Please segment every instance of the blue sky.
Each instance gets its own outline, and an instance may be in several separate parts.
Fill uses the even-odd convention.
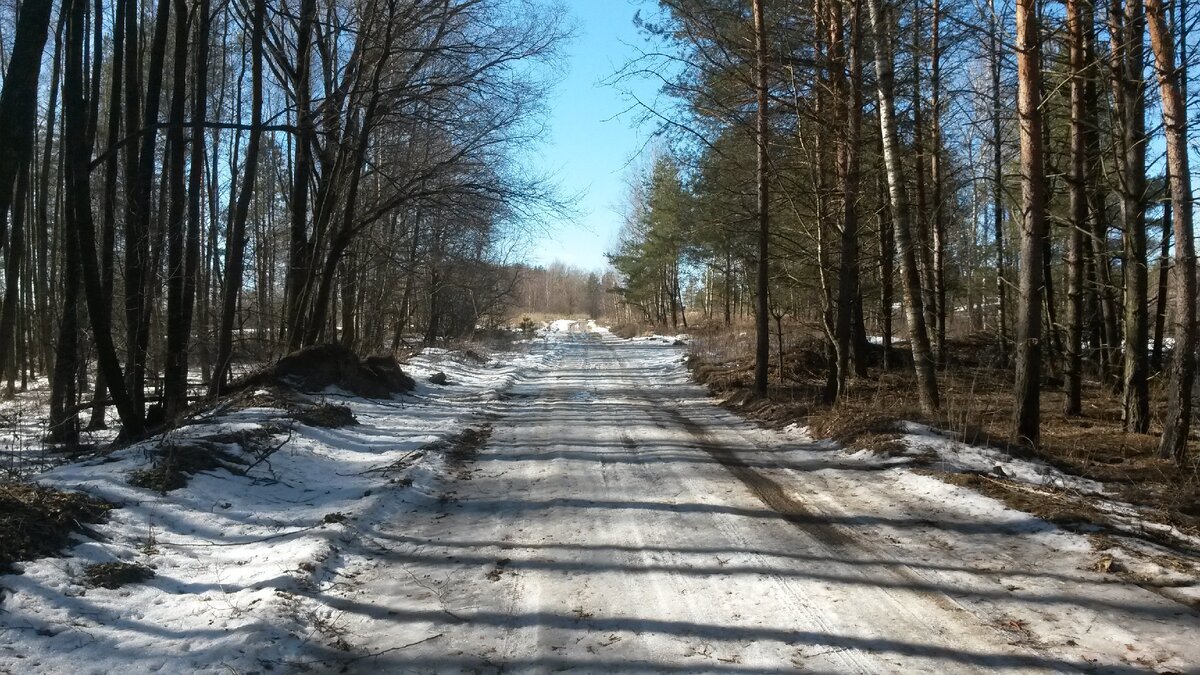
[[[621,209],[626,196],[630,160],[642,150],[650,129],[639,129],[632,115],[619,115],[630,105],[621,90],[603,83],[638,52],[635,46],[645,44],[632,20],[639,7],[653,11],[651,4],[640,0],[564,0],[576,28],[576,38],[565,48],[565,76],[555,90],[550,106],[550,134],[542,153],[544,166],[560,183],[566,195],[580,194],[575,221],[556,224],[551,233],[533,245],[529,261],[545,265],[556,260],[579,268],[601,270],[607,265],[604,255],[614,241],[621,224]],[[636,84],[641,98],[654,97],[653,84]]]

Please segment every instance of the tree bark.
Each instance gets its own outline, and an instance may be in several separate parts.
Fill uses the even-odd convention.
[[[216,358],[209,388],[210,396],[221,395],[230,368],[232,356],[232,337],[244,272],[245,232],[250,204],[256,184],[262,132],[263,84],[263,42],[265,38],[265,0],[254,0],[252,20],[251,48],[252,54],[252,83],[251,126],[241,187],[227,235],[225,277],[222,293],[221,315],[218,329]]]
[[[989,0],[990,17],[989,30],[989,43],[991,59],[992,111],[992,196],[994,239],[996,254],[996,281],[998,305],[998,331],[1002,360],[1008,361],[1007,281],[1005,265],[1003,187],[1003,156],[1001,114],[1001,57],[999,39],[999,21],[995,8],[995,0]]]
[[[1068,17],[1070,76],[1070,206],[1067,260],[1067,322],[1065,414],[1071,416],[1081,415],[1082,369],[1084,266],[1084,233],[1088,227],[1088,214],[1086,162],[1084,79],[1085,62],[1081,4],[1088,0],[1068,0]]]
[[[941,115],[941,65],[942,53],[940,25],[941,21],[941,9],[940,0],[933,0],[932,7],[930,86],[931,90],[930,169],[930,180],[932,184],[932,212],[931,216],[933,289],[931,295],[934,305],[936,351],[940,366],[945,367],[947,355],[945,344],[949,313],[946,304],[946,240],[946,229],[943,188],[942,138]]]
[[[1174,212],[1176,305],[1173,330],[1175,339],[1171,362],[1168,389],[1168,401],[1159,451],[1161,457],[1175,459],[1181,466],[1186,459],[1188,437],[1192,413],[1192,397],[1196,363],[1196,308],[1197,292],[1196,263],[1192,219],[1193,211],[1187,139],[1188,124],[1185,101],[1181,92],[1175,64],[1173,38],[1165,17],[1162,0],[1145,0],[1146,13],[1161,95],[1172,203]]]
[[[873,31],[879,117],[896,241],[899,249],[903,286],[907,302],[905,308],[921,406],[927,414],[935,413],[940,406],[935,367],[932,357],[922,298],[922,286],[911,230],[908,198],[900,167],[900,146],[896,127],[893,66],[887,22],[881,7],[881,0],[868,0]]]
[[[167,247],[167,296],[165,361],[163,375],[163,405],[166,419],[174,419],[187,405],[187,355],[191,308],[184,305],[186,226],[186,142],[184,136],[184,123],[187,88],[188,38],[188,14],[186,0],[173,0],[175,20],[172,89],[168,118],[166,153],[169,203],[166,221]],[[194,134],[199,135],[202,131],[195,129]]]
[[[285,322],[288,344],[291,349],[300,348],[304,338],[304,291],[310,282],[311,270],[311,248],[308,236],[309,183],[313,165],[312,141],[314,133],[311,106],[312,36],[316,15],[316,0],[301,0],[299,22],[296,40],[295,89],[296,121],[295,150],[292,191],[290,196],[291,220],[289,242],[289,265],[286,279]]]
[[[1128,433],[1147,433],[1149,425],[1147,275],[1146,258],[1147,252],[1145,218],[1146,156],[1145,110],[1143,69],[1145,61],[1144,44],[1145,21],[1141,0],[1113,0],[1109,15],[1113,46],[1113,84],[1118,126],[1121,141],[1117,156],[1120,178],[1121,208],[1124,233],[1124,347],[1122,389],[1123,426]]]
[[[1019,305],[1017,315],[1016,338],[1014,437],[1033,446],[1039,442],[1042,333],[1041,317],[1043,298],[1043,241],[1046,228],[1041,107],[1040,37],[1036,6],[1038,0],[1018,0],[1016,12],[1016,43],[1018,74],[1018,114],[1020,126],[1021,170],[1022,177],[1021,267],[1019,275]]]
[[[838,301],[836,325],[837,353],[837,379],[834,399],[838,400],[844,395],[849,377],[852,332],[855,307],[858,297],[859,262],[857,205],[859,193],[860,166],[859,148],[862,113],[860,38],[861,34],[861,0],[851,0],[851,32],[848,59],[845,55],[841,0],[834,0],[830,5],[830,50],[835,89],[840,99],[834,103],[840,108],[838,121],[843,130],[837,161],[841,182],[842,212],[841,252],[838,287]],[[850,73],[849,82],[846,76],[847,65]]]
[[[0,93],[0,247],[6,239],[8,216],[11,207],[17,176],[31,159],[36,127],[39,76],[53,0],[25,0],[20,7],[11,55]],[[6,352],[9,345],[0,345]]]
[[[767,394],[770,352],[769,305],[768,297],[769,283],[769,186],[768,182],[769,162],[768,140],[769,130],[767,52],[767,39],[762,0],[752,0],[752,9],[754,29],[754,78],[757,110],[756,115],[756,137],[757,153],[756,186],[757,191],[756,208],[758,251],[756,286],[756,355],[754,388],[756,395],[763,396]]]
[[[115,237],[118,179],[118,153],[112,151],[105,159],[105,179],[102,206],[101,284],[104,301],[103,311],[111,324],[112,306],[114,291]],[[111,145],[117,141],[121,132],[123,89],[124,85],[125,29],[126,13],[130,4],[130,0],[117,0],[112,31],[113,55],[106,142]],[[102,429],[106,427],[108,387],[104,369],[98,369],[94,384],[92,411],[88,429]]]

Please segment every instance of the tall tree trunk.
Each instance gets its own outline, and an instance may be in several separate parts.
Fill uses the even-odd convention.
[[[935,367],[932,357],[922,298],[922,288],[910,224],[909,204],[900,166],[900,146],[896,127],[893,68],[888,23],[881,7],[881,0],[868,0],[873,30],[876,70],[878,107],[885,165],[893,214],[895,235],[899,249],[906,303],[906,313],[921,406],[926,413],[935,413],[940,406]]]
[[[115,224],[117,201],[119,155],[116,151],[109,151],[105,160],[105,179],[102,206],[101,281],[105,316],[111,318],[114,289],[115,239]],[[124,77],[123,68],[125,53],[125,17],[131,0],[117,0],[113,28],[113,56],[106,141],[111,146],[120,138]],[[106,427],[106,412],[107,378],[103,369],[98,369],[94,385],[92,414],[88,425],[88,429],[102,429]]]
[[[206,166],[204,129],[201,127],[207,116],[209,54],[211,37],[211,13],[210,0],[197,0],[195,22],[195,63],[193,67],[194,87],[193,96],[191,150],[188,189],[188,215],[184,263],[183,306],[185,312],[180,328],[185,341],[192,335],[201,263],[201,215],[203,211],[203,182]],[[207,375],[207,364],[203,356],[207,351],[207,343],[200,348],[203,374]]]
[[[1122,402],[1125,431],[1146,434],[1149,426],[1147,275],[1146,260],[1147,252],[1145,218],[1146,156],[1145,110],[1143,69],[1145,60],[1144,45],[1145,23],[1141,0],[1113,0],[1109,15],[1113,47],[1113,87],[1121,142],[1117,155],[1120,176],[1121,208],[1124,233],[1124,344]]]
[[[186,226],[186,143],[184,135],[184,123],[187,88],[188,38],[188,14],[186,0],[173,0],[175,20],[172,89],[168,118],[166,153],[169,203],[166,222],[167,246],[167,301],[165,359],[163,375],[163,407],[167,419],[173,419],[186,408],[187,388],[187,351],[191,308],[184,305]]]
[[[27,199],[31,177],[31,164],[27,163],[24,170],[19,173],[14,197],[13,212],[8,245],[8,254],[5,262],[3,303],[0,309],[0,375],[8,376],[8,385],[5,398],[12,398],[15,394],[15,377],[17,365],[17,346],[14,333],[16,329],[18,293],[22,284],[20,275],[25,266],[26,243],[25,238],[26,220],[28,216]]]
[[[1022,181],[1021,258],[1016,336],[1014,437],[1035,446],[1039,442],[1040,420],[1040,390],[1042,331],[1043,241],[1046,229],[1041,107],[1040,38],[1036,6],[1038,0],[1018,0],[1016,14],[1016,45],[1018,72],[1018,114],[1020,126],[1021,169]]]
[[[68,21],[64,72],[63,97],[63,129],[66,223],[65,243],[68,255],[63,272],[75,277],[74,286],[78,286],[79,273],[82,272],[85,295],[99,367],[107,378],[108,386],[122,423],[121,437],[135,438],[143,434],[144,416],[126,387],[112,336],[110,313],[105,313],[106,301],[103,284],[95,255],[97,249],[91,207],[90,163],[93,143],[88,131],[88,109],[83,82],[85,56],[83,52],[83,24],[88,0],[71,0]],[[77,301],[72,297],[67,303],[73,304]]]
[[[932,260],[933,286],[931,296],[934,304],[935,334],[939,364],[945,367],[947,351],[945,345],[949,312],[946,305],[945,257],[946,237],[943,164],[941,160],[942,149],[941,106],[941,63],[942,53],[940,28],[941,18],[940,0],[932,0],[931,64],[930,69],[931,109],[930,150],[930,180],[932,184],[932,210],[930,226],[932,230]]]
[[[763,9],[763,0],[752,0],[752,9],[754,29],[754,81],[757,108],[756,117],[756,133],[757,155],[756,181],[757,193],[756,209],[758,248],[756,287],[756,354],[754,387],[756,395],[765,396],[767,392],[770,353],[769,312],[769,201],[768,182],[769,160],[768,145],[769,139],[767,51],[768,47]]]
[[[150,47],[147,83],[141,128],[135,127],[128,133],[141,136],[135,170],[126,175],[133,187],[126,226],[126,306],[128,355],[126,371],[126,385],[136,410],[144,416],[145,378],[149,348],[152,296],[155,266],[151,254],[151,215],[158,126],[166,48],[170,22],[170,0],[158,0],[155,15],[155,27]],[[128,43],[138,31],[137,26],[126,35]],[[136,75],[125,83],[128,90],[134,87]],[[132,65],[140,69],[140,60]]]
[[[263,84],[263,42],[265,38],[265,0],[255,0],[253,7],[251,45],[252,57],[252,83],[251,126],[242,178],[242,188],[238,195],[227,238],[225,271],[220,320],[217,335],[216,359],[209,390],[211,396],[221,395],[230,368],[232,355],[232,337],[244,272],[245,232],[250,204],[256,184],[262,132]]]
[[[927,193],[926,154],[923,79],[923,49],[924,29],[922,7],[923,0],[913,0],[912,19],[912,98],[911,102],[913,121],[913,162],[915,203],[911,215],[923,293],[922,297],[925,321],[931,332],[932,347],[935,353],[941,349],[936,340],[936,303],[934,297],[934,277]]]
[[[32,157],[36,130],[38,76],[41,71],[41,62],[48,31],[50,14],[53,2],[49,0],[26,0],[21,5],[11,55],[0,92],[0,249],[7,237],[7,225],[19,176],[26,174]],[[15,364],[13,333],[17,318],[16,307],[17,273],[23,263],[24,241],[23,224],[14,219],[5,276],[5,295],[3,311],[0,315],[0,368],[11,367]],[[46,127],[53,128],[53,106]]]
[[[1003,360],[1007,361],[1008,357],[1007,282],[1005,260],[1004,232],[1003,179],[1003,155],[1001,113],[1001,58],[999,38],[999,20],[995,7],[995,0],[989,0],[990,17],[989,35],[992,105],[992,193],[994,239],[996,254],[996,278],[998,305],[998,324],[999,342]]]
[[[1174,458],[1181,466],[1186,458],[1188,438],[1192,412],[1192,397],[1195,374],[1197,278],[1192,219],[1193,211],[1187,139],[1188,124],[1185,101],[1181,92],[1175,64],[1173,38],[1164,14],[1162,0],[1145,0],[1146,13],[1161,94],[1163,117],[1167,146],[1168,171],[1170,175],[1175,234],[1175,286],[1177,295],[1174,322],[1175,345],[1172,351],[1167,409],[1159,450],[1161,458]]]
[[[1104,171],[1100,129],[1099,68],[1097,57],[1095,29],[1095,3],[1089,0],[1082,7],[1082,24],[1085,59],[1088,68],[1084,89],[1086,120],[1084,127],[1086,142],[1090,225],[1091,229],[1085,243],[1090,249],[1094,277],[1091,294],[1099,312],[1100,341],[1097,346],[1102,378],[1115,382],[1114,376],[1117,365],[1117,356],[1121,339],[1119,331],[1119,310],[1114,296],[1108,235],[1109,225],[1106,199],[1107,189],[1103,180]]]
[[[88,117],[83,74],[85,67],[84,25],[86,21],[87,0],[70,0],[64,9],[65,25],[63,92],[63,134],[65,181],[67,190],[66,221],[62,234],[64,259],[62,275],[63,284],[62,311],[57,342],[50,405],[50,437],[52,441],[70,443],[78,439],[78,419],[75,409],[76,373],[79,361],[78,295],[80,284],[80,231],[92,227],[90,197],[86,190],[89,154],[86,141]],[[84,187],[84,193],[75,192]]]
[[[1070,199],[1069,229],[1067,259],[1067,322],[1065,415],[1081,415],[1082,369],[1084,266],[1084,233],[1088,227],[1088,215],[1086,161],[1084,78],[1085,62],[1081,4],[1088,0],[1068,0],[1068,20],[1070,63]]]
[[[52,0],[25,0],[20,7],[11,55],[0,92],[0,247],[6,238],[8,216],[12,203],[17,176],[31,159],[36,128],[38,86],[42,57],[47,36]],[[7,344],[0,347],[7,350]]]
[[[830,50],[835,89],[840,97],[834,104],[839,106],[838,121],[843,131],[837,159],[841,182],[842,212],[841,253],[839,275],[836,333],[837,343],[837,385],[835,400],[844,395],[849,374],[853,317],[858,296],[859,261],[857,208],[860,172],[859,149],[862,110],[860,45],[861,41],[861,0],[851,0],[851,33],[848,59],[844,55],[844,33],[840,0],[830,2]],[[850,72],[849,82],[846,76],[847,64]]]
[[[299,22],[296,41],[295,85],[296,127],[292,191],[290,197],[291,219],[289,246],[289,265],[286,279],[285,324],[289,348],[296,349],[302,345],[304,338],[304,291],[310,282],[311,272],[311,247],[308,236],[309,183],[313,165],[312,141],[314,133],[311,106],[312,36],[316,15],[316,0],[301,0]]]

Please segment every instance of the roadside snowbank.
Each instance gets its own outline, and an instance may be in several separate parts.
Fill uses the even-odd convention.
[[[446,468],[444,451],[429,446],[485,419],[489,404],[525,372],[545,366],[553,346],[486,360],[431,348],[403,366],[420,383],[411,395],[391,400],[367,400],[330,389],[311,400],[349,405],[360,425],[342,428],[316,428],[297,423],[277,408],[251,408],[231,412],[83,463],[58,467],[38,476],[40,484],[89,492],[121,506],[96,530],[103,539],[83,541],[64,557],[18,564],[22,574],[5,576],[0,631],[0,672],[240,672],[303,665],[295,661],[306,644],[317,639],[337,645],[330,611],[310,597],[337,584],[338,557],[355,520],[367,520],[400,489],[430,495]],[[255,455],[229,443],[227,451],[247,464],[239,473],[223,470],[195,474],[188,486],[163,495],[128,484],[129,473],[146,467],[153,452],[166,444],[207,438],[232,439],[240,435],[261,435],[277,451]],[[149,565],[157,574],[148,582],[112,590],[85,587],[81,574],[87,564],[118,561]],[[446,372],[448,386],[429,385],[428,374]]]

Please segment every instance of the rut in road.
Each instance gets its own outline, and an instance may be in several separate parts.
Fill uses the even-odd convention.
[[[314,658],[361,672],[476,672],[574,670],[597,672],[775,672],[798,669],[828,672],[1026,672],[1067,671],[1144,672],[1148,664],[1180,670],[1200,662],[1200,647],[1173,637],[1200,628],[1195,612],[1140,588],[1114,583],[1087,569],[1086,540],[985,500],[951,504],[946,498],[959,490],[907,471],[846,458],[833,448],[749,425],[706,400],[703,390],[687,381],[679,350],[659,343],[619,341],[603,333],[576,332],[546,348],[556,351],[553,368],[531,371],[479,413],[489,417],[492,437],[462,474],[449,474],[434,492],[399,499],[388,519],[363,527],[359,551],[347,551],[345,575],[354,580],[323,599],[341,622],[350,655],[314,649]]]

